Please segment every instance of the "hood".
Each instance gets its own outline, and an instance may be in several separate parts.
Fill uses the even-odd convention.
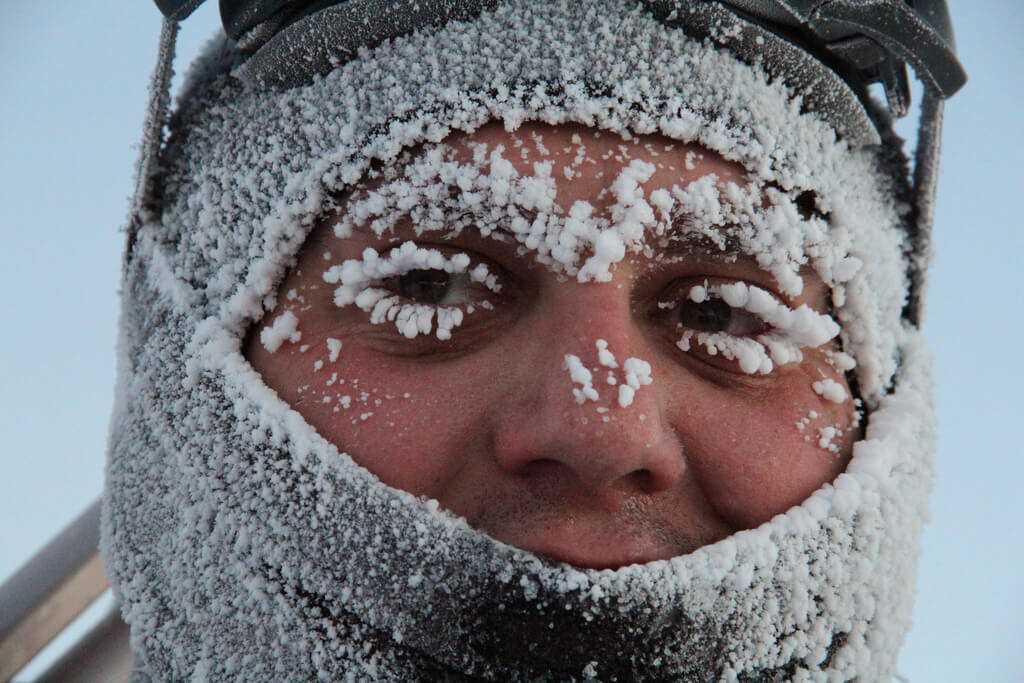
[[[386,42],[309,84],[279,90],[243,77],[230,44],[213,43],[187,88],[161,162],[159,205],[142,223],[125,271],[117,396],[110,443],[103,521],[103,551],[141,670],[158,680],[299,679],[408,680],[693,680],[886,679],[894,674],[897,652],[909,624],[918,542],[930,480],[934,435],[927,352],[901,314],[907,295],[903,166],[875,132],[846,133],[804,101],[800,90],[719,45],[754,29],[744,23],[717,27],[719,42],[695,38],[636,3],[613,0],[547,3],[512,0],[470,19]],[[845,473],[772,521],[681,557],[613,570],[578,570],[499,543],[437,505],[385,485],[319,434],[264,384],[242,355],[242,338],[270,307],[275,290],[311,229],[373,165],[393,162],[402,150],[442,140],[452,131],[471,131],[495,119],[512,129],[525,121],[572,122],[624,134],[653,133],[702,145],[747,168],[752,178],[790,199],[812,190],[829,221],[798,230],[764,219],[755,230],[765,267],[783,278],[794,263],[810,264],[828,285],[867,416],[865,432]],[[838,89],[846,111],[862,106],[853,93]],[[306,20],[310,31],[331,19],[315,15]]]

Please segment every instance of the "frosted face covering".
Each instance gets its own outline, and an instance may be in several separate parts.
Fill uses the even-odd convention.
[[[590,1],[565,5],[511,2],[470,22],[395,41],[305,87],[268,95],[243,88],[225,74],[193,80],[166,163],[162,216],[142,228],[125,281],[118,404],[113,423],[104,520],[104,551],[142,669],[156,679],[338,678],[409,680],[465,676],[495,679],[728,680],[822,675],[878,681],[891,675],[910,611],[916,543],[929,481],[932,432],[926,357],[916,336],[898,322],[905,288],[900,209],[885,160],[870,148],[848,148],[776,81],[622,3]],[[588,520],[586,549],[624,530],[643,531],[641,544],[606,564],[670,557],[610,571],[590,556],[565,557],[517,536],[506,520],[557,521],[542,505],[515,509],[495,490],[483,491],[504,515],[478,514],[472,495],[451,504],[358,458],[374,452],[401,477],[439,456],[502,453],[512,470],[545,439],[458,443],[479,410],[500,419],[529,414],[518,408],[495,412],[486,400],[443,406],[479,390],[480,378],[463,372],[464,385],[432,397],[414,396],[410,378],[432,363],[396,356],[445,344],[509,343],[528,321],[552,321],[553,348],[535,349],[543,391],[506,392],[506,398],[542,396],[613,440],[662,434],[650,447],[608,451],[645,454],[651,487],[693,475],[666,467],[679,454],[724,453],[666,426],[676,413],[652,409],[698,363],[746,382],[773,382],[820,353],[821,368],[793,385],[820,416],[832,409],[852,418],[852,376],[867,410],[866,423],[844,470],[844,435],[818,431],[833,424],[804,413],[790,415],[783,430],[810,462],[837,467],[762,525],[733,508],[720,525],[679,526],[667,507],[608,524]],[[597,190],[578,196],[590,171],[571,164],[597,129],[606,140],[630,137],[629,159],[616,148]],[[539,290],[550,304],[604,309],[590,320],[508,313]],[[688,178],[685,153],[671,180],[658,176],[667,143],[705,154]],[[688,272],[663,253],[675,248],[744,272]],[[283,384],[256,370],[256,354],[293,360]],[[752,467],[767,467],[780,450],[733,452]],[[388,425],[388,412],[403,407],[424,423]],[[741,170],[711,178],[702,165],[716,158]],[[316,290],[288,283],[301,272],[315,276]],[[690,522],[710,519],[679,497]],[[734,409],[695,417],[731,420]],[[436,420],[440,407],[465,425]],[[353,429],[332,439],[327,423]],[[503,433],[529,434],[511,420]],[[544,135],[545,157],[529,131]],[[749,490],[771,487],[755,475]],[[508,386],[499,374],[485,388]]]

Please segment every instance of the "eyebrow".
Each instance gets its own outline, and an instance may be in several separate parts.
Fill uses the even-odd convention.
[[[667,229],[662,235],[647,234],[645,238],[646,245],[666,256],[681,256],[697,254],[730,260],[747,256],[738,237],[729,231],[739,227],[732,224],[702,227],[702,221],[689,211],[676,209]],[[516,244],[519,240],[519,235],[508,228],[502,220],[491,221],[492,216],[478,209],[468,208],[459,215],[475,221],[475,225],[468,225],[458,229],[454,228],[444,234],[445,238],[456,239],[468,230],[482,236],[481,226],[486,224],[490,235],[497,235]],[[327,235],[315,229],[306,240],[311,247],[327,246]],[[519,208],[520,214],[523,219],[532,224],[539,214],[536,210]],[[407,227],[418,233],[416,225],[411,222],[411,216],[407,214],[398,221],[395,228]],[[344,202],[338,202],[337,212],[326,227],[333,233],[333,226],[337,223],[340,213],[344,208]],[[457,186],[450,189],[459,195],[464,191]],[[715,232],[714,236],[708,234],[709,230]]]
[[[692,254],[697,251],[726,258],[733,258],[745,255],[738,237],[728,231],[736,226],[729,225],[721,226],[709,226],[717,235],[717,239],[698,227],[698,220],[692,213],[681,212],[673,216],[668,230],[662,238],[666,244],[658,246],[664,254],[674,256]]]

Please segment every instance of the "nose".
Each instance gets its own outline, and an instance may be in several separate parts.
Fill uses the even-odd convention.
[[[681,442],[668,421],[656,364],[646,380],[643,366],[653,357],[642,331],[634,324],[625,293],[611,284],[571,285],[567,288],[542,316],[552,324],[538,323],[525,352],[518,354],[515,394],[498,419],[495,429],[494,455],[501,470],[537,490],[556,491],[562,496],[582,497],[606,509],[617,510],[631,498],[672,489],[681,481],[686,466]]]

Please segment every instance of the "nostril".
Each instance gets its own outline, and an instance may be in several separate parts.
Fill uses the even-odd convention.
[[[636,468],[627,474],[624,478],[634,490],[640,491],[645,494],[653,494],[670,489],[677,485],[683,475],[685,468],[684,460],[675,452],[663,453],[648,460],[645,467]]]
[[[653,494],[665,488],[659,483],[659,479],[650,469],[640,469],[630,472],[625,478],[633,488],[644,494]]]

